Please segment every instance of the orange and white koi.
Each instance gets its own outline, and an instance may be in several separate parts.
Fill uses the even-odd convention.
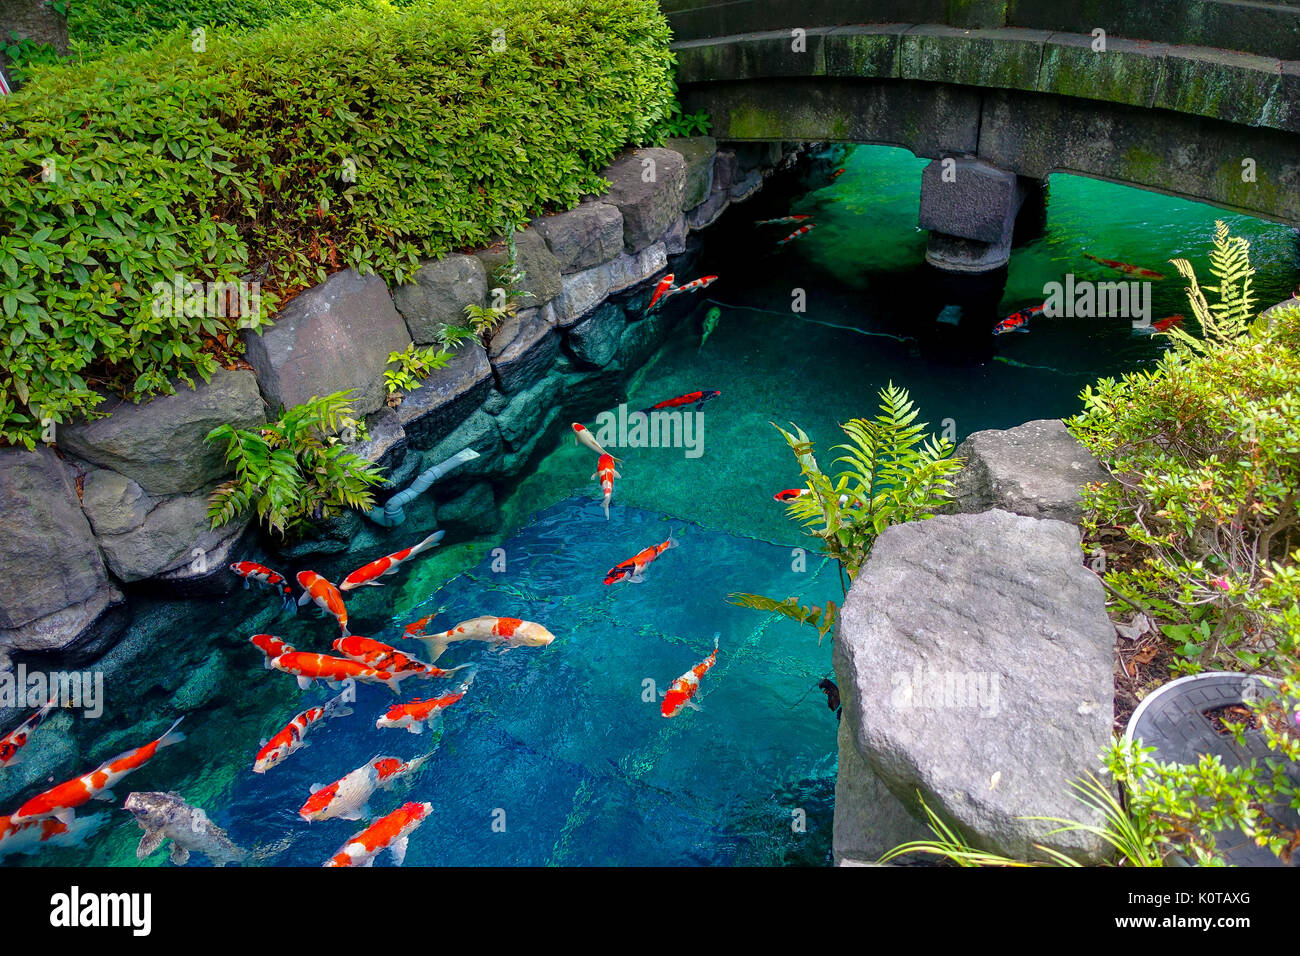
[[[470,665],[466,664],[446,670],[430,665],[411,657],[384,643],[356,635],[334,640],[332,648],[344,656],[374,669],[401,675],[412,673],[428,678],[445,678]]]
[[[404,861],[410,836],[432,813],[432,803],[409,802],[385,816],[351,838],[324,866],[329,867],[362,866],[371,867],[377,855],[385,849],[391,850],[395,865],[401,866]]]
[[[592,480],[599,479],[601,490],[604,496],[603,501],[604,512],[608,521],[609,515],[609,507],[612,496],[614,479],[623,477],[615,469],[615,464],[612,456],[604,453],[598,460],[596,473],[591,476]]]
[[[12,853],[33,854],[48,846],[68,846],[79,845],[101,825],[108,815],[101,813],[74,819],[68,823],[52,818],[46,818],[15,824],[9,816],[0,816],[0,858]]]
[[[811,219],[812,215],[791,215],[767,220],[756,221],[754,225],[761,226],[799,222]]]
[[[306,709],[298,714],[280,731],[268,740],[263,740],[252,769],[256,773],[264,773],[278,764],[289,755],[307,745],[305,739],[308,733],[325,720],[351,715],[353,711],[348,705],[353,695],[352,687],[321,705]]]
[[[299,607],[312,600],[323,612],[332,615],[338,622],[342,630],[342,635],[346,637],[349,633],[347,626],[348,616],[340,591],[324,577],[310,570],[297,573],[297,581],[304,591],[297,601]]]
[[[661,703],[661,714],[666,718],[676,717],[686,707],[696,710],[701,709],[692,699],[699,689],[701,679],[716,663],[719,635],[715,635],[713,651],[709,656],[672,682]]]
[[[663,299],[666,300],[680,293],[691,292],[701,290],[706,288],[719,278],[715,275],[709,275],[692,281],[674,289],[671,289],[664,293]]]
[[[293,653],[297,650],[291,645],[276,636],[268,634],[257,634],[250,637],[250,642],[265,654],[265,669],[271,669],[273,660],[285,653]]]
[[[395,704],[376,721],[376,729],[391,728],[406,729],[411,734],[422,734],[426,724],[430,725],[441,711],[461,700],[468,691],[473,682],[476,671],[472,670],[455,692],[430,699],[415,699],[407,703]]]
[[[664,276],[655,287],[651,298],[646,308],[647,312],[654,308],[658,300],[667,292],[672,288],[675,276],[671,273]]]
[[[811,493],[810,489],[806,488],[787,489],[780,491],[773,496],[774,500],[779,502],[786,503],[807,495]],[[839,495],[839,503],[841,507],[845,506],[849,503],[850,499],[849,495],[845,494]]]
[[[555,640],[555,636],[542,624],[509,617],[480,616],[460,623],[445,631],[430,635],[419,632],[407,633],[406,637],[421,640],[429,651],[431,663],[436,661],[451,643],[464,640],[482,641],[498,647],[501,653],[517,647],[536,647],[547,646]]]
[[[574,422],[571,426],[575,434],[575,443],[581,443],[599,455],[605,455],[609,453],[599,444],[591,433],[585,426],[580,423]],[[614,460],[617,462],[622,460],[615,457]]]
[[[283,576],[265,566],[249,561],[230,563],[229,569],[243,579],[245,591],[250,587],[250,581],[257,581],[260,586],[269,585],[279,593],[285,609],[296,614],[296,607],[291,588]]]
[[[111,788],[124,777],[148,763],[160,749],[171,746],[184,740],[185,736],[175,730],[183,718],[177,719],[165,733],[150,743],[119,754],[88,773],[64,782],[28,800],[9,818],[12,825],[52,816],[66,825],[72,824],[75,809],[94,799],[107,801],[114,800]]]
[[[645,549],[633,557],[613,567],[606,575],[604,583],[608,585],[624,580],[634,583],[641,583],[644,579],[644,569],[665,551],[679,545],[670,532],[668,539],[661,543]]]
[[[56,699],[52,698],[11,732],[0,738],[0,770],[21,763],[22,759],[19,752],[27,743],[31,733],[41,724],[56,705]]]
[[[378,772],[372,762],[359,767],[328,786],[316,784],[311,787],[311,795],[299,811],[299,816],[309,822],[338,818],[348,820],[368,819],[370,815],[368,803],[379,784]]]
[[[437,545],[445,535],[445,531],[438,531],[413,546],[375,560],[348,575],[339,586],[339,591],[346,591],[362,586],[382,586],[382,583],[374,579],[395,573],[403,562],[429,548]]]
[[[394,757],[380,757],[371,762],[377,772],[379,781],[379,786],[385,789],[389,789],[400,781],[417,773],[421,768],[434,754],[430,753],[413,759],[409,761],[404,761]]]
[[[807,234],[812,231],[816,224],[815,223],[802,226],[783,239],[777,242],[778,247],[782,246],[798,238]]]
[[[1155,280],[1164,280],[1166,276],[1158,272],[1116,260],[1103,259],[1085,252],[1083,254],[1086,258],[1127,275],[1132,275]]]
[[[295,677],[300,688],[307,690],[315,680],[325,681],[330,687],[336,687],[350,679],[363,683],[384,684],[397,695],[401,679],[411,674],[395,674],[389,671],[372,668],[353,660],[321,654],[294,651],[281,654],[271,662],[273,668]]]

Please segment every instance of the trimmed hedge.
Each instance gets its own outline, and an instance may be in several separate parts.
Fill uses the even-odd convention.
[[[490,243],[505,229],[551,208],[567,208],[606,185],[597,174],[626,144],[647,142],[671,104],[669,30],[654,0],[427,0],[400,11],[283,24],[245,35],[211,31],[201,54],[182,37],[80,66],[41,71],[36,81],[0,104],[0,176],[8,185],[0,201],[0,443],[35,444],[44,418],[61,422],[94,409],[105,387],[139,400],[233,360],[240,348],[236,327],[257,327],[284,298],[348,265],[398,283],[409,279],[421,259]],[[173,283],[175,275],[199,282],[261,281],[261,313],[225,316],[154,309],[154,283]]]

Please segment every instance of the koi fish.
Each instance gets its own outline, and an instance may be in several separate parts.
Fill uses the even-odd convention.
[[[777,242],[778,247],[782,246],[810,232],[815,228],[815,224],[809,224],[799,228],[783,239]]]
[[[50,700],[13,730],[0,739],[0,770],[21,763],[22,759],[19,752],[27,743],[31,733],[41,724],[56,705],[56,697]]]
[[[782,217],[754,222],[756,226],[760,226],[780,224],[785,224],[803,221],[811,219],[812,215],[790,215]]]
[[[145,832],[137,847],[137,859],[144,860],[169,839],[173,842],[168,858],[177,866],[184,866],[190,859],[191,851],[202,853],[217,867],[245,861],[249,854],[230,841],[225,831],[213,823],[202,809],[191,806],[176,792],[133,792],[125,799],[124,808],[134,816],[137,823]]]
[[[597,472],[591,476],[592,480],[599,478],[601,489],[604,496],[603,506],[607,521],[609,517],[609,507],[612,496],[614,479],[623,477],[615,469],[614,458],[606,453],[599,458]]]
[[[1152,323],[1151,328],[1156,332],[1166,332],[1172,327],[1181,325],[1185,320],[1184,316],[1180,314],[1175,314]]]
[[[678,543],[670,533],[668,539],[661,543],[645,549],[633,557],[613,567],[606,575],[604,582],[607,586],[623,579],[633,583],[641,583],[644,579],[644,569],[661,554],[670,548],[677,547]]]
[[[47,846],[68,846],[79,845],[101,825],[109,814],[100,813],[74,819],[69,824],[53,818],[47,818],[21,823],[13,823],[11,817],[0,815],[0,858],[12,853],[33,854]]]
[[[654,308],[657,301],[667,292],[671,289],[675,278],[674,274],[670,273],[664,276],[655,287],[651,298],[646,308],[647,312]]]
[[[265,669],[271,669],[273,660],[285,653],[296,653],[296,648],[279,638],[269,634],[258,634],[250,637],[250,642],[260,649],[265,655]]]
[[[354,712],[346,705],[353,693],[352,687],[321,705],[307,709],[295,716],[285,727],[269,740],[263,740],[254,762],[253,771],[257,773],[265,773],[289,755],[307,745],[305,739],[308,733],[326,719],[349,716]]]
[[[719,278],[715,274],[697,279],[677,288],[668,290],[663,297],[666,300],[680,293],[697,291],[706,288]]]
[[[676,717],[686,706],[698,711],[700,707],[692,699],[699,689],[700,680],[716,662],[719,635],[715,634],[714,649],[709,656],[672,682],[661,703],[661,714],[666,718]]]
[[[339,591],[347,591],[364,585],[371,586],[382,586],[382,583],[374,579],[395,573],[403,562],[425,550],[438,544],[445,535],[445,531],[437,531],[414,546],[380,558],[353,572],[344,579],[339,586]]]
[[[335,639],[333,649],[348,658],[378,671],[385,671],[398,675],[416,674],[429,678],[441,678],[450,676],[457,671],[471,665],[467,664],[446,670],[441,669],[408,656],[387,644],[364,637],[353,635],[346,638]]]
[[[1045,303],[1040,305],[1024,308],[1010,315],[997,324],[991,333],[995,336],[1015,331],[1028,331],[1028,325],[1032,317],[1036,316],[1042,313],[1045,307]]]
[[[701,390],[676,397],[662,402],[643,410],[648,416],[651,412],[695,404],[697,411],[702,410],[705,403],[710,400],[720,396],[720,390]]]
[[[575,434],[575,443],[581,443],[599,455],[605,455],[609,453],[599,444],[588,429],[580,423],[575,422],[571,426]],[[622,460],[614,456],[614,461],[619,462]]]
[[[372,763],[367,763],[326,787],[315,783],[311,788],[311,795],[299,812],[299,816],[309,822],[338,818],[348,820],[368,819],[370,815],[368,803],[379,784],[378,772]]]
[[[1100,258],[1084,252],[1084,257],[1105,266],[1116,270],[1127,275],[1132,275],[1155,280],[1162,280],[1166,278],[1164,274],[1119,261]]]
[[[778,502],[787,503],[811,493],[808,488],[799,488],[795,489],[786,489],[774,494],[773,499]],[[850,502],[850,496],[842,493],[839,497],[839,503],[842,508]]]
[[[426,724],[430,724],[440,712],[463,698],[473,682],[476,671],[471,671],[455,692],[435,698],[427,699],[415,699],[407,703],[394,705],[376,721],[376,728],[403,728],[412,734],[422,734]]]
[[[830,179],[833,180],[837,178],[841,175],[846,172],[846,168],[837,168],[831,175]]]
[[[323,613],[327,613],[335,617],[341,627],[343,636],[348,636],[349,632],[347,627],[348,615],[340,591],[324,577],[313,571],[308,570],[297,573],[297,579],[304,592],[297,602],[299,606],[304,605],[309,601],[316,603]]]
[[[391,851],[395,865],[401,866],[407,852],[409,837],[432,812],[432,803],[409,802],[380,819],[350,839],[324,866],[329,867],[362,866],[367,867],[372,866],[375,858],[386,848]]]
[[[375,669],[352,660],[321,654],[294,651],[282,654],[271,662],[273,668],[296,677],[299,688],[307,690],[315,680],[323,680],[331,687],[336,687],[350,679],[365,683],[382,683],[395,693],[399,693],[400,681],[410,673],[396,674],[389,671]]]
[[[448,644],[464,640],[480,641],[499,646],[501,654],[517,647],[536,647],[547,646],[556,638],[548,629],[538,623],[505,617],[481,616],[461,623],[446,631],[429,636],[419,632],[410,633],[405,636],[422,641],[429,651],[431,663],[436,661],[445,651]]]
[[[417,773],[421,768],[434,754],[430,753],[408,761],[402,761],[398,758],[390,757],[381,757],[371,762],[378,775],[379,786],[385,789],[390,789],[394,785],[404,779]]]
[[[11,825],[48,817],[53,817],[68,827],[72,824],[75,809],[94,799],[108,801],[114,800],[111,787],[130,773],[148,763],[160,749],[179,743],[186,737],[175,730],[183,718],[177,719],[163,735],[148,744],[119,754],[88,773],[64,782],[28,800],[10,818]]]
[[[249,561],[241,561],[229,565],[229,569],[243,579],[245,591],[250,587],[250,581],[257,581],[260,587],[268,585],[279,591],[284,608],[292,613],[296,614],[296,607],[291,588],[283,576],[265,566]]]

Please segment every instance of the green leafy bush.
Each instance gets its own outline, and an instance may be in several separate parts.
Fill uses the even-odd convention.
[[[1100,458],[1113,480],[1085,492],[1085,530],[1091,546],[1108,551],[1104,581],[1114,597],[1149,616],[1175,644],[1183,672],[1214,666],[1276,669],[1295,648],[1281,615],[1300,595],[1295,577],[1300,541],[1300,308],[1279,309],[1268,321],[1250,315],[1249,268],[1242,240],[1230,240],[1221,228],[1212,262],[1219,302],[1207,304],[1188,265],[1181,264],[1204,340],[1180,329],[1156,368],[1098,382],[1083,392],[1085,411],[1068,422],[1074,435]]]
[[[283,412],[280,418],[257,430],[236,429],[226,424],[212,430],[205,440],[226,443],[226,461],[235,468],[235,477],[219,485],[210,499],[208,516],[214,530],[254,508],[261,522],[284,537],[312,520],[326,519],[345,506],[367,511],[375,505],[371,488],[385,481],[381,470],[370,462],[345,450],[338,433],[353,440],[366,438],[363,424],[352,418],[350,390],[312,399]]]
[[[446,366],[452,357],[450,353],[435,346],[419,347],[413,342],[403,351],[394,351],[390,353],[387,364],[396,368],[385,369],[384,376],[390,398],[398,393],[412,391],[418,387],[420,380],[428,376],[431,372]]]
[[[420,259],[487,244],[507,228],[551,208],[567,208],[606,185],[597,173],[625,144],[644,142],[670,103],[668,28],[653,0],[423,0],[404,10],[275,25],[246,34],[209,31],[204,52],[195,52],[187,36],[173,36],[144,51],[112,52],[102,60],[42,70],[31,84],[0,102],[0,318],[0,441],[35,444],[43,417],[62,423],[96,408],[102,387],[136,399],[167,391],[234,360],[240,349],[238,326],[258,328],[285,298],[348,265],[396,284],[410,279]],[[249,316],[156,315],[155,286],[178,277],[197,282],[260,281],[262,311]]]
[[[946,438],[926,435],[927,424],[913,424],[919,413],[906,390],[891,384],[880,391],[881,413],[873,419],[854,419],[841,426],[851,441],[835,447],[848,453],[834,460],[847,466],[834,477],[824,473],[813,454],[813,443],[797,425],[792,434],[774,425],[790,446],[799,463],[809,493],[788,502],[786,510],[824,544],[825,554],[837,562],[846,594],[845,574],[851,582],[869,555],[877,537],[890,525],[928,518],[951,496],[951,475],[960,469],[964,460],[951,457],[955,446]],[[800,606],[792,597],[782,602],[749,593],[730,594],[731,603],[777,613],[819,630],[819,640],[833,628],[837,610],[832,601],[825,608]]]

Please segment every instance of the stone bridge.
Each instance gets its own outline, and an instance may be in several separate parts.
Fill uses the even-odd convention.
[[[1052,172],[1067,172],[1176,195],[1300,226],[1300,0],[1127,0],[716,0],[660,0],[674,32],[681,95],[686,111],[707,110],[719,139],[838,141],[893,145],[934,160],[923,178],[921,225],[931,230],[930,261],[943,269],[979,272],[1005,264],[1011,229],[1023,198]]]

